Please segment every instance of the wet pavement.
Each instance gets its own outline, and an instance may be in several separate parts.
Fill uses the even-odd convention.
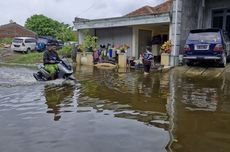
[[[0,152],[32,152],[50,151],[57,152],[66,151],[71,152],[75,151],[82,152],[160,152],[168,151],[181,152],[201,152],[205,151],[212,152],[225,152],[230,151],[230,87],[229,68],[213,68],[179,67],[165,73],[152,73],[145,77],[141,71],[133,71],[125,72],[122,70],[100,70],[95,68],[85,67],[80,67],[76,68],[75,77],[80,81],[76,84],[58,80],[47,82],[36,82],[32,76],[36,69],[11,66],[0,66]]]

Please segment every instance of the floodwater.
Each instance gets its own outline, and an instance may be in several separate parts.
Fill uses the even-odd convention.
[[[212,75],[212,72],[203,75],[188,73],[183,69],[175,69],[169,72],[163,73],[152,73],[145,77],[141,71],[133,71],[125,72],[121,70],[116,71],[110,70],[100,70],[95,68],[83,67],[76,68],[75,76],[78,80],[78,84],[74,84],[58,80],[47,82],[36,82],[31,74],[37,70],[23,67],[5,66],[0,66],[0,152],[40,152],[44,151],[61,152],[161,152],[226,152],[230,151],[230,81],[229,74],[227,70],[219,76]]]

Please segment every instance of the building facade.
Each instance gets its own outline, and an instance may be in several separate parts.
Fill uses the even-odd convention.
[[[122,42],[126,43],[130,45],[130,56],[138,57],[140,53],[143,49],[148,43],[147,42],[155,35],[168,35],[168,39],[172,40],[172,48],[170,61],[170,65],[173,66],[178,64],[179,56],[183,52],[183,48],[188,35],[190,30],[194,29],[203,28],[219,28],[223,29],[230,34],[230,0],[169,0],[164,3],[158,6],[154,7],[146,6],[128,14],[125,16],[117,18],[104,19],[90,20],[84,20],[76,18],[74,22],[76,28],[79,32],[80,44],[83,39],[83,35],[81,33],[81,29],[91,29],[92,33],[93,34],[99,37],[99,43],[104,43],[108,42],[111,44]],[[153,49],[155,55],[159,55],[159,45],[156,45]]]
[[[91,31],[91,34],[98,37],[98,43],[106,45],[107,44],[115,45],[119,45],[128,44],[130,47],[127,53],[129,57],[134,57],[138,58],[141,52],[145,50],[146,45],[152,45],[153,37],[158,35],[166,40],[170,37],[170,28],[171,18],[170,13],[172,9],[172,0],[169,0],[164,3],[154,7],[149,6],[145,6],[126,15],[121,17],[101,19],[90,20],[75,18],[74,24],[76,29],[78,30],[79,38],[79,43],[82,43],[84,38],[83,30],[87,29]],[[153,47],[153,51],[154,55],[160,55],[160,43],[154,43]]]

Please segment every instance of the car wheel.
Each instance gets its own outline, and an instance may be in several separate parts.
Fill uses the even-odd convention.
[[[31,49],[29,48],[28,47],[26,53],[31,53]]]
[[[222,67],[225,67],[227,63],[227,58],[225,53],[224,55],[223,53],[222,58],[219,65]]]

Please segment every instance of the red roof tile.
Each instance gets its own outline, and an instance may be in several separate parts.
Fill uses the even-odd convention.
[[[168,12],[170,11],[173,1],[174,0],[167,0],[167,1],[161,4],[154,7],[149,6],[145,6],[134,11],[124,16],[138,16],[145,15],[154,14]]]

